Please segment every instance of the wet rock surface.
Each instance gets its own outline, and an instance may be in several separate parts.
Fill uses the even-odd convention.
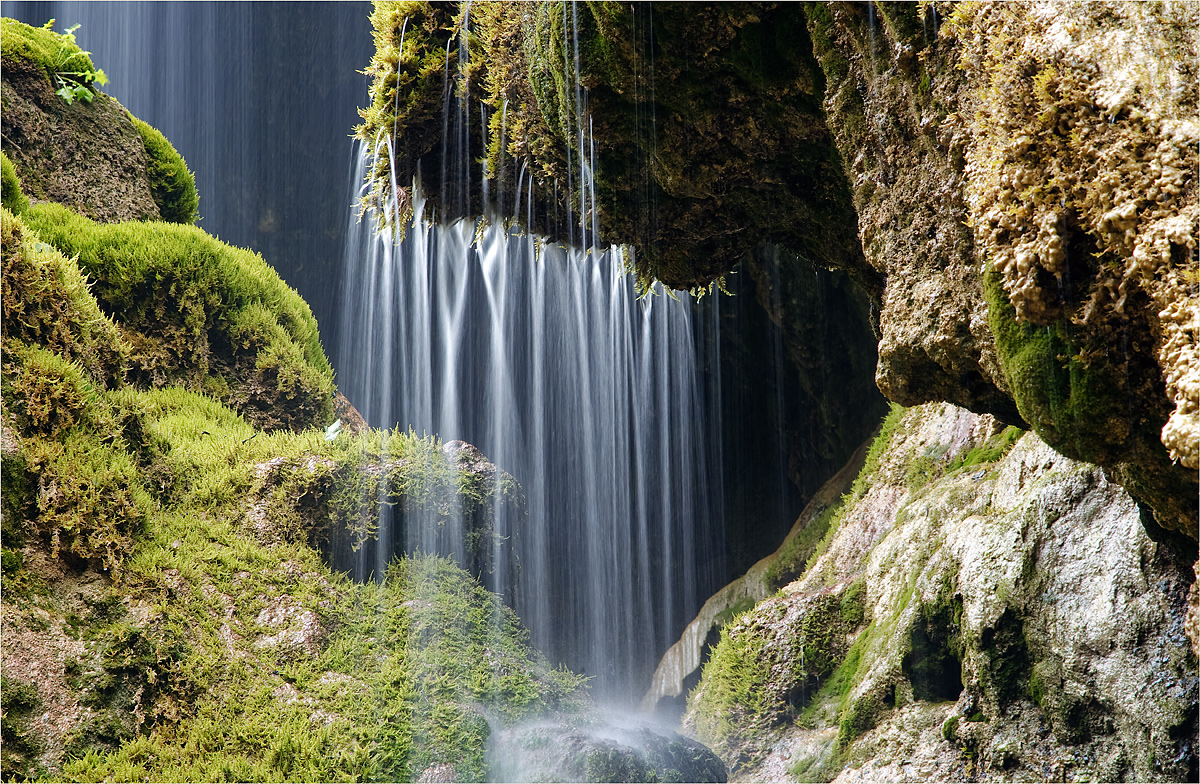
[[[504,782],[550,781],[641,782],[723,782],[727,780],[726,766],[712,751],[694,740],[664,728],[621,717],[593,715],[569,720],[550,720],[524,724],[494,732],[489,740],[490,780]]]

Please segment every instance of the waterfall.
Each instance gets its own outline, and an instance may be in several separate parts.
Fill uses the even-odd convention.
[[[659,656],[723,575],[713,573],[721,545],[718,483],[709,451],[709,398],[696,371],[694,309],[689,297],[654,294],[639,298],[628,269],[627,248],[581,250],[553,244],[496,221],[432,224],[419,195],[403,240],[368,217],[355,224],[348,242],[342,354],[339,385],[374,427],[394,426],[473,444],[521,483],[526,499],[526,520],[508,522],[522,571],[512,601],[538,647],[552,659],[594,676],[598,693],[620,700],[637,696]],[[402,546],[409,551],[428,546],[429,534],[409,526]],[[356,181],[363,182],[369,157],[360,154]]]

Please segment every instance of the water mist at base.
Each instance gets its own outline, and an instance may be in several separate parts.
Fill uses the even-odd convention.
[[[696,372],[694,307],[687,296],[637,296],[625,249],[567,249],[492,222],[426,223],[419,199],[402,241],[367,217],[355,226],[348,246],[339,386],[373,427],[394,427],[473,444],[523,486],[526,519],[496,521],[519,557],[519,574],[497,574],[488,582],[502,590],[530,630],[533,643],[550,659],[592,676],[596,695],[627,704],[639,698],[659,657],[724,577],[720,506],[719,454],[710,454],[713,397]],[[386,541],[353,566],[359,579],[377,573],[396,552],[430,550],[447,536],[410,523],[393,544]],[[360,157],[359,183],[365,178],[366,157]],[[497,505],[496,515],[510,514],[511,505]]]

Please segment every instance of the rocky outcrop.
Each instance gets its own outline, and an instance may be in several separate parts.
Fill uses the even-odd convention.
[[[22,179],[26,193],[35,199],[61,203],[99,222],[158,219],[190,223],[196,219],[196,194],[194,182],[181,157],[159,132],[132,117],[118,102],[98,90],[96,83],[102,71],[96,69],[88,53],[80,50],[71,33],[63,35],[5,18],[3,25],[3,147]]]
[[[877,381],[887,397],[906,405],[940,399],[1032,428],[1062,455],[1103,465],[1167,527],[1196,538],[1195,472],[1179,440],[1200,392],[1186,392],[1196,338],[1186,314],[1197,310],[1183,272],[1195,255],[1195,147],[1195,114],[1195,95],[1180,86],[1194,81],[1194,9],[1152,10],[1140,4],[1026,4],[1006,8],[947,4],[811,5],[808,27],[828,81],[824,103],[850,181],[866,260],[888,278],[880,314],[881,335]]]
[[[813,560],[799,579],[726,626],[691,699],[685,725],[721,753],[739,778],[775,780],[782,774],[827,780],[1008,780],[1018,775],[1185,780],[1196,772],[1196,656],[1184,632],[1193,553],[1148,538],[1136,503],[1097,468],[1061,457],[1031,433],[1009,448],[990,418],[945,405],[927,405],[893,415]]]
[[[636,248],[636,272],[644,285],[659,280],[679,289],[704,288],[733,269],[747,252],[766,242],[784,246],[826,267],[848,270],[875,296],[883,281],[863,260],[853,234],[854,216],[820,105],[821,74],[806,45],[804,9],[797,3],[693,4],[684,12],[618,3],[591,3],[582,5],[481,3],[462,8],[436,3],[378,3],[373,16],[377,50],[369,71],[376,78],[359,136],[374,147],[374,205],[392,202],[403,218],[412,208],[410,185],[419,172],[423,194],[443,217],[520,212],[523,224],[560,240],[623,243]],[[485,156],[486,186],[473,164]]]

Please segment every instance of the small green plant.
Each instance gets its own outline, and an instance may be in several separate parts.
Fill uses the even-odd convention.
[[[82,25],[77,23],[66,29],[62,35],[64,43],[53,66],[54,75],[58,88],[55,93],[70,105],[76,100],[90,104],[94,96],[92,89],[92,84],[107,85],[108,79],[103,70],[93,67],[90,58],[91,53],[78,48],[74,32]],[[52,31],[55,19],[51,19],[42,27],[46,30]],[[78,70],[65,70],[71,66]]]

